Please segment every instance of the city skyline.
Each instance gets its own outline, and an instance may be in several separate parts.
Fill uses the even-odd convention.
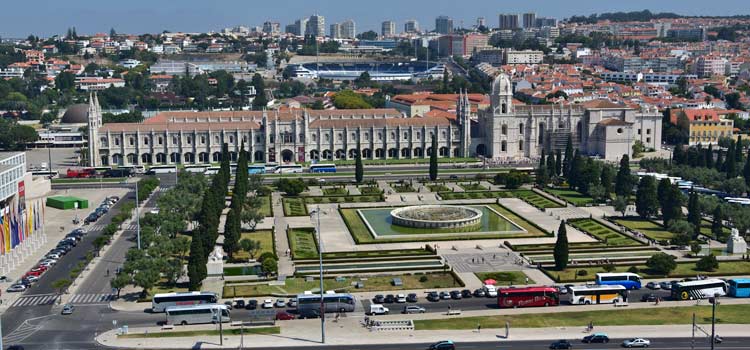
[[[424,30],[434,30],[436,17],[443,15],[452,17],[456,26],[471,27],[476,21],[477,17],[484,16],[491,27],[497,27],[497,15],[501,13],[513,13],[534,12],[539,16],[556,17],[560,19],[574,15],[588,15],[594,13],[649,10],[653,12],[672,12],[684,15],[703,15],[726,16],[750,13],[750,7],[742,0],[720,0],[709,3],[695,1],[665,1],[658,5],[644,0],[636,0],[614,7],[610,4],[587,0],[566,2],[564,6],[540,0],[527,1],[522,5],[512,7],[500,6],[488,0],[468,0],[458,7],[454,3],[444,0],[430,1],[428,7],[426,1],[402,2],[384,0],[377,3],[364,3],[354,7],[342,0],[335,0],[323,2],[292,0],[281,3],[265,3],[262,9],[256,8],[237,0],[223,0],[219,5],[187,0],[177,6],[170,3],[159,7],[143,0],[132,0],[127,8],[121,10],[117,5],[86,0],[77,1],[61,8],[48,0],[42,0],[34,13],[36,20],[30,21],[24,16],[13,15],[25,11],[23,3],[8,3],[0,17],[3,25],[0,29],[0,37],[24,37],[30,34],[45,37],[64,33],[70,27],[76,27],[78,32],[89,34],[109,31],[110,27],[124,33],[153,33],[165,31],[208,32],[238,25],[259,26],[268,20],[279,22],[283,25],[291,23],[300,18],[317,13],[325,17],[327,23],[336,23],[353,18],[357,23],[358,32],[373,30],[380,33],[382,21],[391,20],[396,22],[398,32],[402,31],[404,22],[409,19],[416,19]],[[398,16],[391,16],[382,9],[399,7]]]

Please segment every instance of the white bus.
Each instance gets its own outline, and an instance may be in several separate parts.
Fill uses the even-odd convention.
[[[167,307],[172,306],[186,306],[202,304],[211,304],[216,303],[218,299],[216,294],[211,292],[196,292],[178,292],[158,294],[155,295],[152,300],[152,312],[164,312]]]
[[[219,167],[208,167],[204,173],[206,175],[217,175],[221,168]]]
[[[356,304],[356,299],[353,295],[346,293],[331,293],[329,292],[324,294],[324,305],[326,313],[337,312],[353,312]],[[300,314],[304,313],[309,310],[315,310],[319,311],[321,307],[320,294],[303,294],[297,294],[297,309]]]
[[[166,324],[173,325],[203,324],[208,323],[219,323],[219,314],[221,314],[221,323],[230,322],[230,312],[227,305],[217,304],[202,304],[204,305],[184,306],[171,306],[166,309]]]
[[[717,296],[722,296],[726,295],[728,287],[726,283],[722,280],[716,279],[707,279],[703,280],[678,282],[671,286],[671,296],[673,300],[690,300],[707,298]]]
[[[118,166],[117,169],[129,169],[131,170],[131,174],[144,174],[145,172],[146,171],[144,166],[142,165],[134,165],[132,166]]]
[[[168,165],[164,165],[166,166],[154,166],[150,167],[148,171],[145,173],[146,175],[167,174],[172,174],[177,172],[177,167],[173,165],[172,166]]]
[[[209,166],[205,165],[186,165],[184,168],[185,171],[191,173],[196,173],[201,174],[205,173]]]
[[[585,285],[570,287],[568,295],[570,304],[575,305],[603,304],[606,303],[618,303],[626,301],[626,288],[621,285]]]
[[[300,165],[294,164],[290,164],[288,165],[281,165],[277,167],[276,168],[274,172],[279,174],[296,173],[302,173],[304,168]]]

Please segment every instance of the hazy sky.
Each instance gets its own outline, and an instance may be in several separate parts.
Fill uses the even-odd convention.
[[[690,15],[723,15],[750,14],[750,0],[633,0],[623,1],[601,0],[538,0],[512,1],[490,0],[267,0],[130,0],[124,1],[102,0],[37,0],[32,2],[20,1],[4,1],[0,13],[0,34],[4,37],[24,37],[31,33],[41,36],[65,33],[68,27],[75,26],[80,34],[107,32],[113,27],[119,32],[136,33],[171,31],[209,31],[237,25],[260,25],[266,20],[279,21],[284,26],[298,18],[318,12],[326,17],[326,32],[328,24],[352,18],[356,21],[358,32],[372,29],[379,31],[381,21],[388,19],[395,20],[399,31],[403,29],[403,22],[411,17],[417,19],[423,29],[434,29],[434,17],[441,15],[452,16],[457,27],[463,21],[466,26],[474,24],[477,17],[484,16],[490,26],[497,26],[497,13],[535,11],[538,16],[567,17],[572,15],[649,9],[656,12],[667,11]]]

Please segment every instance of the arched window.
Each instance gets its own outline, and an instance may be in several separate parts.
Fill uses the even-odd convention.
[[[503,124],[501,127],[501,134],[503,135],[507,135],[507,132],[508,128],[506,124]]]
[[[523,135],[524,133],[524,125],[525,124],[521,123],[519,125],[519,134]]]
[[[325,136],[325,140],[326,142],[330,141],[330,136],[327,132],[324,136]]]
[[[148,145],[149,143],[149,137],[144,137],[143,141],[144,145]]]
[[[408,140],[408,133],[406,132],[404,132],[403,137],[404,140]]]
[[[391,132],[391,139],[395,140],[396,138],[396,134],[395,132]]]
[[[343,140],[343,133],[338,133],[338,140]]]
[[[229,139],[229,143],[232,144],[234,143],[234,136],[231,136],[230,134]]]
[[[503,152],[507,152],[507,143],[506,141],[502,141],[501,144],[501,151]]]
[[[135,140],[132,136],[131,138],[130,136],[129,141],[130,146],[134,146]]]
[[[524,144],[522,139],[520,142],[519,140],[519,151],[523,151],[524,147]]]
[[[416,135],[417,140],[421,139],[421,132],[417,132]]]
[[[163,144],[163,137],[159,136],[158,139],[158,144],[161,145]]]
[[[315,134],[310,135],[312,136],[312,141],[315,142],[317,141],[317,135]]]
[[[447,131],[443,130],[441,134],[443,139],[446,139],[447,137]]]
[[[215,135],[215,143],[220,143],[220,139],[219,135]],[[205,143],[205,141],[201,141],[204,143]]]
[[[193,137],[189,136],[186,138],[187,144],[192,144],[192,138]]]
[[[175,145],[177,145],[178,141],[178,138],[175,136],[173,136],[172,140],[172,144]]]
[[[382,132],[378,132],[378,140],[381,141],[382,141],[383,135],[383,133]]]
[[[506,114],[507,112],[507,107],[506,103],[502,103],[501,108],[501,113]]]
[[[201,144],[205,144],[206,142],[206,138],[205,136],[201,136],[200,140]],[[216,142],[218,143],[218,139]]]
[[[120,141],[119,137],[116,137],[114,140],[115,145],[118,146],[120,145]],[[117,164],[119,163],[112,161]],[[114,155],[113,158],[114,160]]]

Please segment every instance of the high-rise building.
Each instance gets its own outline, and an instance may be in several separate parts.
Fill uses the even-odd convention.
[[[531,28],[536,26],[536,14],[534,13],[524,13],[523,16],[523,28]]]
[[[264,22],[262,31],[266,34],[274,35],[280,33],[280,23],[276,22],[273,22],[267,21],[265,22]]]
[[[356,24],[352,18],[341,23],[341,37],[347,39],[355,39],[357,34],[356,29]]]
[[[476,24],[477,28],[484,27],[486,27],[486,21],[485,17],[479,17],[477,18],[477,22]]]
[[[519,14],[499,14],[499,29],[504,30],[511,30],[519,28]]]
[[[308,19],[306,18],[302,18],[300,19],[295,21],[294,27],[293,34],[299,36],[303,36],[307,34],[308,32]]]
[[[415,33],[419,32],[419,24],[417,20],[412,19],[405,21],[404,28],[404,32],[409,33]]]
[[[317,14],[313,14],[315,15],[310,16],[307,22],[306,31],[306,35],[312,35],[316,37],[320,37],[325,36],[325,17]]]
[[[329,29],[330,27],[329,34],[330,38],[337,39],[342,38],[341,25],[338,23],[334,23],[329,26]]]
[[[557,19],[548,17],[537,17],[535,22],[535,26],[540,28],[543,27],[556,27],[557,25]]]
[[[437,33],[444,34],[449,34],[453,33],[453,19],[447,16],[440,16],[436,18],[435,25],[435,30]]]
[[[396,24],[394,21],[388,20],[383,22],[382,21],[381,32],[381,36],[384,37],[392,37],[396,35]]]

